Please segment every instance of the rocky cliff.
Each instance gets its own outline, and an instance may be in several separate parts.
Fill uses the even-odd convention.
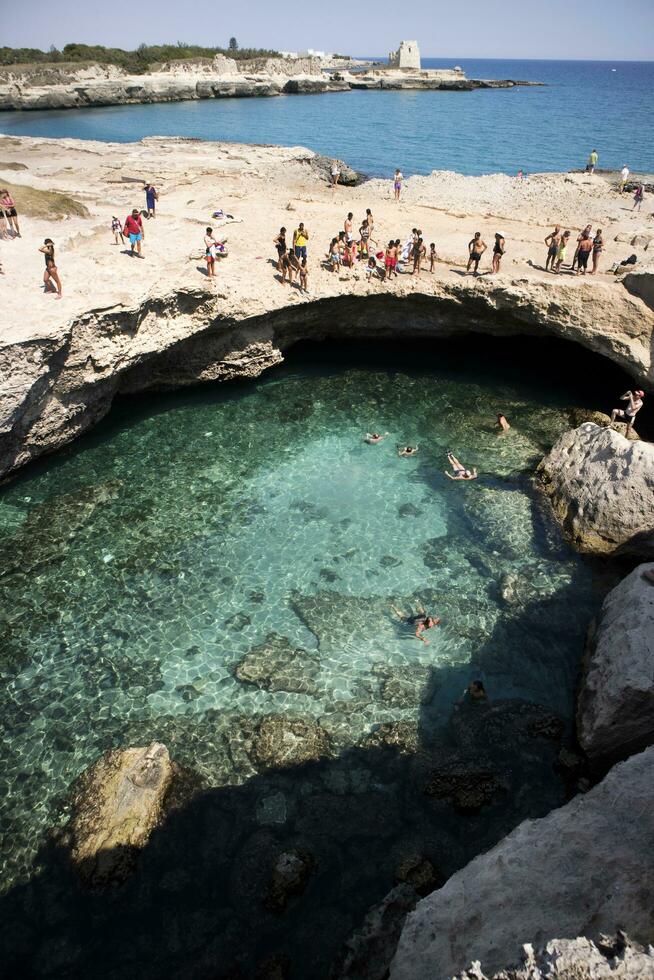
[[[577,727],[579,743],[593,762],[608,762],[654,743],[654,583],[648,576],[654,572],[654,565],[642,565],[633,570],[606,598],[590,634],[578,704]]]
[[[541,481],[564,531],[581,551],[598,554],[622,553],[648,557],[654,554],[654,445],[640,441],[630,441],[616,431],[587,422],[562,436],[538,467]]]
[[[654,833],[654,809],[651,804],[651,789],[654,776],[654,747],[614,767],[598,786],[540,820],[526,821],[489,852],[476,858],[442,887],[421,901],[407,918],[390,971],[390,980],[447,980],[474,960],[479,960],[490,973],[518,960],[522,944],[541,946],[552,936],[598,938],[603,934],[623,928],[636,940],[648,944],[654,935],[654,857],[651,846]]]

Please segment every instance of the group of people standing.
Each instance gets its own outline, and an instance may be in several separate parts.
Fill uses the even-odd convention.
[[[577,275],[596,274],[600,258],[604,248],[604,242],[602,230],[598,228],[593,236],[592,225],[588,224],[578,235],[573,259],[569,269]],[[552,232],[543,240],[548,247],[545,270],[559,275],[566,260],[571,234],[569,230],[562,231],[561,226],[557,224]],[[592,268],[588,271],[588,265],[592,254]]]

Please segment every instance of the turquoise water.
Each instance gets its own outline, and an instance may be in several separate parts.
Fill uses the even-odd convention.
[[[70,782],[107,748],[158,738],[166,742],[176,760],[198,772],[207,787],[238,786],[254,774],[241,734],[243,720],[274,714],[320,721],[338,753],[358,744],[377,724],[416,720],[429,702],[429,730],[445,725],[462,690],[473,677],[481,677],[493,698],[520,696],[569,717],[582,639],[598,598],[591,569],[564,545],[531,484],[532,468],[567,423],[565,408],[575,396],[488,366],[465,367],[443,355],[424,355],[422,368],[400,354],[374,368],[308,362],[275,370],[257,382],[123,402],[94,433],[3,489],[0,498],[2,634],[0,793],[4,886],[28,873],[42,833],[65,815]],[[407,612],[420,602],[443,618],[424,646],[392,615],[391,604]],[[444,478],[445,454],[450,448],[481,471],[477,483],[457,484]],[[511,432],[498,436],[491,423],[500,409],[512,420]],[[396,442],[421,445],[414,459],[397,458]],[[383,443],[370,447],[361,437],[372,429],[390,433]]]
[[[362,172],[374,176],[390,176],[397,165],[407,174],[449,170],[465,173],[560,171],[585,165],[590,148],[597,147],[601,167],[619,170],[626,161],[632,170],[654,170],[654,113],[651,96],[654,86],[654,62],[524,61],[452,59],[424,60],[425,67],[461,65],[469,77],[522,79],[546,82],[548,87],[476,92],[356,92],[315,96],[192,102],[76,110],[0,114],[0,131],[6,134],[77,138],[129,142],[151,135],[197,137],[202,139],[304,146],[344,159]]]

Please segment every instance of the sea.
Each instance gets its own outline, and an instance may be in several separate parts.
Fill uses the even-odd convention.
[[[364,91],[305,96],[211,100],[74,110],[0,113],[0,132],[5,134],[125,142],[137,141],[147,136],[180,136],[210,140],[308,147],[323,154],[338,157],[370,177],[390,176],[397,166],[407,175],[449,170],[469,174],[563,171],[584,166],[590,150],[597,148],[600,168],[618,170],[626,163],[632,171],[654,172],[654,62],[518,60],[423,59],[423,68],[461,66],[470,78],[513,79],[542,82],[545,86],[468,92]]]

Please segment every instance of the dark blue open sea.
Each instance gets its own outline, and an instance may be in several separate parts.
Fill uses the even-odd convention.
[[[464,92],[357,92],[298,97],[215,100],[93,109],[0,114],[0,133],[129,142],[153,135],[188,136],[214,140],[306,146],[343,159],[371,176],[387,176],[397,165],[407,174],[446,169],[467,173],[561,171],[583,165],[590,148],[597,147],[601,167],[619,169],[626,162],[633,170],[654,171],[654,62],[526,61],[447,59],[423,59],[424,67],[448,67],[459,63],[470,77],[540,80],[548,87]]]

